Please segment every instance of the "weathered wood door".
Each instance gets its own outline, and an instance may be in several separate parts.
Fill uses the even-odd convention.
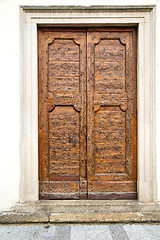
[[[39,28],[38,33],[39,77],[39,169],[40,199],[135,199],[137,190],[136,186],[137,172],[136,166],[137,152],[137,128],[136,124],[137,120],[136,89],[136,28]]]

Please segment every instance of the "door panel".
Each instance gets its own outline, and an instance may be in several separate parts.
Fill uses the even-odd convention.
[[[113,29],[115,30],[105,28],[100,31],[93,29],[89,29],[87,36],[87,67],[87,90],[88,108],[87,115],[88,125],[87,123],[88,131],[87,137],[88,143],[88,160],[87,164],[88,188],[88,199],[97,199],[136,198],[136,153],[134,142],[136,138],[136,132],[134,128],[133,122],[136,117],[136,72],[136,58],[136,38],[134,30],[122,31],[122,29]]]
[[[81,32],[77,31],[62,29],[39,29],[39,103],[39,142],[40,192],[40,198],[45,199],[63,199],[74,198],[72,199],[86,198],[87,193],[86,170],[86,85],[86,33],[82,28]]]
[[[136,28],[39,28],[38,32],[39,68],[39,164],[40,198],[44,199],[132,199],[136,198],[136,178],[137,138],[136,83]]]

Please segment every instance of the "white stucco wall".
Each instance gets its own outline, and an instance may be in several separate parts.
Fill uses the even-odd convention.
[[[20,166],[19,151],[20,153],[19,144],[19,130],[20,108],[20,91],[19,87],[20,77],[20,58],[19,54],[20,46],[20,27],[19,6],[22,5],[43,5],[81,5],[85,6],[94,5],[124,5],[128,2],[129,5],[138,5],[156,4],[156,54],[155,58],[156,62],[155,77],[156,75],[155,82],[156,86],[155,90],[156,98],[156,133],[155,144],[157,145],[155,158],[157,163],[157,176],[158,200],[160,201],[160,147],[160,73],[160,29],[159,31],[160,23],[160,1],[148,0],[128,0],[130,1],[122,0],[81,0],[83,1],[76,0],[60,0],[58,1],[48,0],[0,0],[0,34],[1,32],[0,41],[0,79],[1,83],[0,94],[0,140],[1,144],[0,151],[0,210],[6,210],[13,206],[13,204],[19,201],[19,196]]]

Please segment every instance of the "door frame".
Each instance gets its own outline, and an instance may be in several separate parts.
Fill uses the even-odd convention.
[[[137,101],[138,123],[137,135],[138,135],[137,147],[138,153],[137,159],[138,167],[138,177],[137,181],[138,199],[141,202],[154,202],[158,201],[157,197],[158,193],[157,186],[157,182],[155,148],[155,75],[155,16],[155,5],[135,6],[130,6],[125,5],[121,6],[104,6],[80,7],[62,6],[20,6],[20,20],[21,24],[20,29],[20,80],[21,102],[20,115],[21,113],[20,125],[20,201],[39,201],[38,164],[38,73],[37,26],[60,26],[74,27],[79,26],[83,27],[98,26],[137,26],[138,30],[137,69]]]

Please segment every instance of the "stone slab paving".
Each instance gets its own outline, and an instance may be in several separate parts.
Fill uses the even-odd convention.
[[[0,225],[0,240],[58,240],[160,240],[160,224],[35,224],[17,225]]]

